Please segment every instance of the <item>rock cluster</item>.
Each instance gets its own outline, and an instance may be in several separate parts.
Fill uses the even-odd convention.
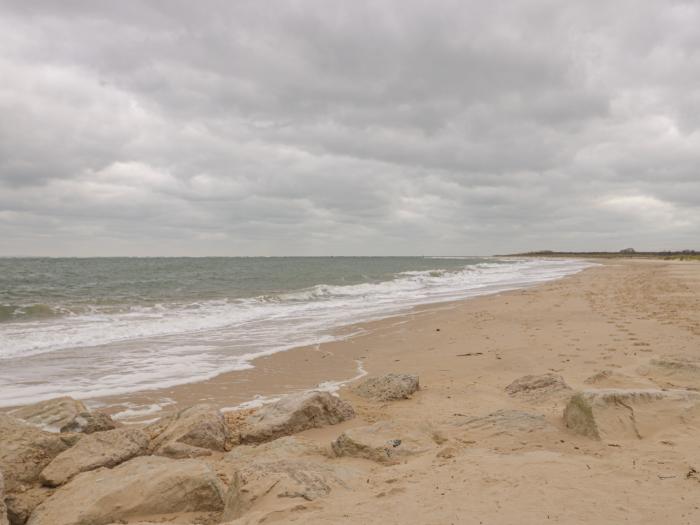
[[[241,427],[232,429],[218,409],[208,405],[192,406],[142,428],[117,426],[108,416],[89,412],[81,402],[64,397],[21,408],[0,417],[0,525],[101,525],[177,513],[198,513],[206,522],[218,522],[222,516],[233,519],[252,506],[257,498],[273,494],[278,501],[296,505],[298,500],[311,501],[326,495],[335,487],[344,487],[358,475],[348,470],[326,464],[327,453],[316,446],[295,437],[284,437],[304,430],[338,423],[354,417],[354,411],[348,403],[329,393],[315,391],[290,396],[237,419]],[[240,445],[223,460],[220,456],[235,444],[233,429],[240,442],[260,444],[255,446]],[[211,462],[193,458],[217,455]]]

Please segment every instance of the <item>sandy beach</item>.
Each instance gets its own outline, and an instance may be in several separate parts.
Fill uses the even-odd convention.
[[[523,524],[560,523],[697,523],[700,518],[697,433],[700,423],[700,403],[695,400],[700,381],[700,264],[689,262],[618,259],[604,262],[570,277],[525,289],[417,309],[409,314],[350,328],[363,333],[342,341],[289,351],[256,360],[254,369],[224,374],[209,381],[101,400],[114,410],[171,400],[154,418],[204,401],[224,410],[260,395],[272,399],[291,392],[301,392],[328,381],[339,382],[338,395],[353,406],[356,416],[336,425],[321,426],[261,445],[241,445],[203,457],[229,491],[240,484],[240,506],[231,523]],[[397,450],[408,450],[388,464],[338,447],[338,439],[377,424],[401,437]],[[406,400],[379,401],[359,396],[352,388],[366,377],[394,373],[419,375],[421,388]],[[597,435],[587,434],[564,417],[564,411],[577,391],[612,392],[629,392],[595,413]],[[277,477],[264,491],[251,478],[257,470],[264,473],[270,460],[294,464],[290,475],[306,492],[275,492],[284,485]],[[125,518],[123,522],[221,523],[227,512],[181,512]],[[560,378],[552,383],[516,382],[528,375]],[[227,423],[235,427],[238,412],[227,412]],[[662,369],[655,364],[669,362],[682,367]]]
[[[397,421],[408,427],[427,425],[445,432],[455,456],[444,459],[437,453],[447,445],[392,468],[361,464],[368,481],[286,514],[278,519],[308,523],[542,523],[548,520],[561,523],[696,523],[699,518],[697,480],[685,478],[691,467],[700,465],[694,424],[656,429],[643,439],[600,442],[572,434],[562,423],[563,399],[531,402],[509,396],[503,389],[519,376],[551,372],[562,376],[572,389],[590,388],[584,380],[606,369],[616,373],[609,386],[655,388],[668,387],[638,373],[654,357],[685,357],[700,360],[700,266],[694,263],[613,260],[569,278],[531,288],[421,309],[411,314],[364,325],[366,333],[341,342],[293,350],[257,360],[253,370],[225,374],[210,381],[132,396],[128,400],[141,403],[169,397],[179,406],[206,401],[225,407],[250,399],[254,395],[272,396],[312,387],[327,380],[345,381],[355,376],[357,360],[370,376],[393,372],[419,374],[422,388],[412,399],[394,403],[369,403],[342,387],[339,395],[351,401],[360,416],[348,422],[303,433],[308,438],[326,446],[346,429],[381,420]],[[552,432],[459,431],[459,418],[484,416],[505,409],[545,415]]]

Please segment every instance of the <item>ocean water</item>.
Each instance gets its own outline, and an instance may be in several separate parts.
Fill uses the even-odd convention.
[[[454,300],[528,286],[578,272],[589,264],[575,260],[524,260],[471,257],[460,258],[420,257],[283,257],[275,258],[0,258],[0,407],[26,403],[61,395],[87,398],[169,386],[206,379],[223,372],[248,368],[253,358],[307,344],[316,344],[339,338],[338,329],[360,322],[400,314],[417,305]]]

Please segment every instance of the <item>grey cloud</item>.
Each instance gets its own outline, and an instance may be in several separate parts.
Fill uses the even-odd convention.
[[[592,249],[693,247],[700,224],[700,140],[699,6],[694,2],[594,1],[576,4],[547,1],[489,3],[393,1],[332,4],[323,1],[209,2],[6,1],[0,3],[0,112],[0,254],[335,254],[490,253],[541,248]]]

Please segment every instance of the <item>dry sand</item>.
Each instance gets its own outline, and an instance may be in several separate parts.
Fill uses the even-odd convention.
[[[700,483],[690,468],[700,469],[699,422],[690,419],[669,427],[664,418],[644,431],[643,439],[594,440],[574,434],[563,425],[562,412],[567,397],[555,395],[541,399],[509,396],[503,389],[520,375],[559,373],[573,389],[590,388],[585,379],[605,369],[615,372],[601,386],[658,388],[679,386],[643,374],[644,366],[654,357],[700,358],[700,264],[691,262],[614,260],[567,278],[528,289],[418,309],[406,315],[363,325],[364,334],[315,348],[302,348],[256,360],[253,370],[225,374],[206,382],[102,400],[109,403],[148,403],[170,398],[179,406],[205,401],[227,408],[257,395],[270,396],[306,389],[326,380],[347,380],[357,374],[357,361],[371,375],[395,372],[419,374],[422,389],[409,400],[386,403],[364,401],[344,386],[339,393],[354,405],[359,417],[340,425],[305,432],[301,435],[326,446],[346,429],[388,419],[406,428],[432,428],[439,436],[432,450],[390,467],[359,459],[326,459],[359,471],[363,482],[332,490],[327,497],[274,511],[276,503],[260,503],[253,515],[267,515],[264,523],[501,524],[577,523],[700,524]],[[518,428],[486,419],[482,426],[464,423],[501,409],[522,411],[544,416],[542,427]]]

